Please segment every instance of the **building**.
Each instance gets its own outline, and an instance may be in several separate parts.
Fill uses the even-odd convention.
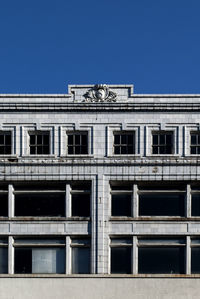
[[[68,94],[48,95],[0,95],[0,289],[1,299],[58,298],[117,298],[184,298],[197,298],[200,290],[200,139],[200,95],[143,95],[133,94],[133,85],[71,85]]]

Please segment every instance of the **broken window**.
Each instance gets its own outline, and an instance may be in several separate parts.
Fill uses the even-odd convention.
[[[68,153],[69,155],[73,155],[88,154],[88,132],[84,131],[79,131],[75,132],[72,132],[67,134],[68,142]]]
[[[64,239],[16,239],[14,244],[15,248],[15,252],[14,271],[16,273],[39,273],[56,273],[60,274],[65,273],[65,243]]]
[[[139,215],[142,216],[184,216],[184,191],[183,193],[173,192],[173,191],[169,193],[169,190],[164,191],[146,191],[142,190],[144,191],[139,191]]]
[[[77,190],[79,188],[75,189],[76,187],[75,185],[73,190],[72,188],[71,194],[72,210],[72,216],[86,217],[90,217],[90,203],[91,191],[87,189]]]
[[[190,138],[191,136],[190,149],[190,153],[193,154],[200,154],[200,132],[192,132]]]
[[[29,132],[30,140],[30,145],[29,143],[30,149],[30,154],[33,155],[41,155],[50,154],[50,133],[47,131],[32,131],[34,132]]]
[[[90,272],[90,240],[86,238],[83,238],[79,239],[72,239],[71,243],[72,253],[72,273],[75,274],[89,274]]]
[[[118,239],[112,238],[111,241],[111,274],[130,274],[132,271],[131,263],[132,257],[132,253],[131,255],[132,249],[132,242],[131,238],[122,238]]]
[[[114,154],[120,154],[118,155],[125,154],[135,154],[135,132],[127,131],[123,131],[119,132],[114,132],[114,145],[113,143],[114,149]]]
[[[0,131],[0,155],[8,155],[12,153],[12,143],[11,138],[12,136],[10,131]]]
[[[15,191],[15,216],[38,216],[60,217],[64,217],[65,215],[65,191],[59,190],[54,190],[56,191],[51,190],[47,191],[48,190],[43,190],[39,191],[35,190],[31,190],[29,191]]]
[[[1,238],[0,241],[0,274],[4,274],[8,273],[8,239],[6,238]]]
[[[185,239],[173,239],[159,238],[153,239],[148,238],[144,239],[138,239],[138,273],[151,274],[185,274]]]
[[[173,152],[173,132],[162,131],[158,131],[156,132],[152,132],[152,153],[155,154],[172,154]]]

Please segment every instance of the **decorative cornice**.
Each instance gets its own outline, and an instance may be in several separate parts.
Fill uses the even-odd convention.
[[[85,98],[84,102],[115,102],[116,100],[117,94],[110,90],[108,86],[105,84],[97,84],[92,88],[90,89],[83,95]]]

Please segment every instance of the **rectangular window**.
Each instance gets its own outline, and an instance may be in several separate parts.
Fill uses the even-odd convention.
[[[65,191],[59,190],[61,191],[45,190],[40,191],[34,190],[30,190],[29,192],[27,191],[15,191],[15,216],[35,216],[46,217],[44,216],[53,217],[64,217],[65,215]]]
[[[185,239],[171,239],[161,238],[153,239],[148,238],[144,239],[138,239],[138,273],[141,274],[185,274]]]
[[[124,216],[131,217],[132,215],[132,191],[111,191],[111,216]]]
[[[72,274],[89,274],[90,272],[90,240],[85,238],[80,238],[82,239],[72,239],[71,245],[72,249]]]
[[[8,273],[8,239],[6,238],[1,238],[0,241],[0,274],[4,274]]]
[[[8,217],[8,191],[4,190],[0,190],[0,216],[4,217]]]
[[[130,274],[132,271],[131,263],[132,257],[132,242],[131,238],[126,238],[114,239],[115,238],[111,239],[111,274]]]
[[[0,155],[8,155],[12,153],[12,143],[11,138],[12,136],[10,131],[1,131],[0,134]]]
[[[29,132],[30,140],[30,154],[33,155],[46,155],[50,154],[50,133],[47,131],[35,131],[33,132]]]
[[[157,191],[157,192],[153,191],[149,192],[141,191],[139,191],[139,216],[179,216],[183,217],[184,215],[184,201],[185,195],[183,191],[183,193],[173,192],[175,193],[171,192],[170,193],[166,191],[162,192]]]
[[[15,248],[15,258],[14,265],[15,273],[32,273],[36,274],[49,273],[56,273],[60,274],[65,273],[65,243],[64,239],[16,239],[14,244]]]
[[[191,201],[192,210],[192,216],[200,216],[200,193],[192,193],[191,198],[192,203]]]
[[[82,131],[77,132],[72,132],[67,134],[68,141],[67,146],[68,144],[68,154],[71,155],[84,155],[88,154],[88,132],[84,131]]]
[[[71,190],[71,194],[72,212],[72,216],[86,217],[90,217],[90,203],[91,191],[89,190],[84,189],[80,190],[75,190],[76,186],[73,186],[75,187]]]
[[[114,154],[124,155],[131,154],[135,154],[135,132],[121,131],[123,132],[114,132]]]
[[[193,132],[195,133],[191,133],[190,148],[190,153],[193,154],[200,154],[200,132]]]
[[[200,239],[191,239],[191,273],[194,274],[199,274],[200,272]]]
[[[155,154],[173,154],[173,132],[162,131],[158,131],[156,132],[152,132],[152,153]]]

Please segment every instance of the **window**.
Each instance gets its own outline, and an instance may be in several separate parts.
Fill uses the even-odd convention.
[[[2,190],[0,190],[0,216],[2,216],[7,217],[8,215],[8,191]]]
[[[194,239],[196,238],[192,239],[191,240],[191,273],[194,274],[199,274],[200,272],[200,239]]]
[[[65,243],[64,239],[16,239],[14,244],[15,248],[15,261],[14,265],[15,273],[56,273],[60,274],[65,273]]]
[[[72,274],[89,274],[90,272],[90,240],[85,238],[81,238],[83,239],[72,239],[71,243],[72,251]]]
[[[112,238],[111,241],[111,274],[130,274],[132,271],[131,263],[132,257],[131,250],[132,252],[132,242],[131,238],[122,238],[118,239]]]
[[[185,239],[172,239],[160,238],[154,239],[147,238],[145,239],[138,239],[138,273],[151,274],[185,274]]]
[[[114,154],[120,154],[118,155],[127,154],[135,154],[135,132],[121,131],[123,132],[114,132]]]
[[[0,241],[0,274],[4,274],[8,273],[8,239],[6,238],[1,238]]]
[[[59,190],[31,190],[27,191],[21,190],[23,191],[15,191],[15,216],[41,216],[46,217],[44,216],[53,217],[64,217],[65,215],[65,191]]]
[[[50,154],[50,136],[49,132],[45,131],[37,131],[33,132],[29,132],[30,140],[30,154],[33,155],[45,155]]]
[[[183,193],[179,193],[172,190],[169,193],[169,190],[164,191],[158,190],[154,191],[152,190],[150,191],[139,191],[139,216],[184,216],[184,191]]]
[[[173,154],[173,132],[169,132],[163,131],[165,132],[159,131],[157,132],[152,132],[152,153],[155,154]]]
[[[132,186],[123,186],[122,184],[121,189],[122,190],[118,189],[117,191],[116,186],[111,186],[112,190],[111,191],[111,216],[124,216],[131,217],[132,215],[132,192],[133,194],[132,188],[133,190]]]
[[[11,136],[11,132],[7,131],[1,131],[0,134],[0,155],[8,155],[12,153],[12,147]]]
[[[191,212],[192,216],[200,216],[200,190],[192,190],[191,195]]]
[[[73,155],[88,154],[88,132],[80,131],[78,132],[72,132],[67,134],[68,140],[68,153],[69,155]]]
[[[86,217],[90,217],[90,204],[91,190],[89,186],[76,186],[76,185],[72,187],[71,193],[72,215],[73,216]]]
[[[190,152],[192,154],[200,154],[200,132],[193,132],[195,133],[191,133]]]

